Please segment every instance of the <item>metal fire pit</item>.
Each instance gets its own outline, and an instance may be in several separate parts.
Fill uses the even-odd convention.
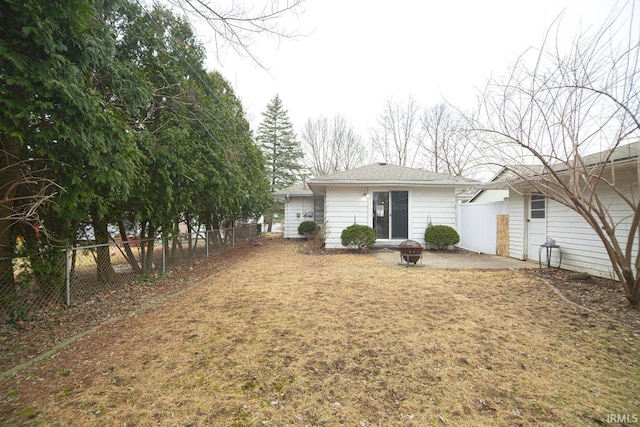
[[[413,240],[406,240],[399,244],[398,249],[400,252],[401,264],[406,262],[407,267],[412,263],[415,265],[418,261],[422,260],[422,256],[423,248],[419,243]]]

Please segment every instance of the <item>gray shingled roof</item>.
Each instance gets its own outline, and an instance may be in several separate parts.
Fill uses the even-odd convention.
[[[606,168],[615,163],[617,168],[623,169],[632,167],[636,169],[640,150],[640,140],[623,145],[617,146],[614,151],[608,150],[582,157],[582,159],[587,168]],[[490,182],[481,185],[479,188],[484,189],[505,189],[510,186],[517,185],[526,184],[528,180],[534,180],[538,178],[544,179],[544,175],[548,175],[548,171],[541,165],[511,165],[503,168]],[[568,162],[559,162],[551,167],[561,176],[563,176],[570,172],[571,167]],[[524,178],[528,176],[529,179]]]
[[[432,172],[426,170],[381,163],[375,163],[369,165],[313,179],[309,181],[310,186],[319,185],[324,186],[334,184],[397,184],[414,185],[418,184],[425,185],[477,185],[478,181],[462,177]]]
[[[287,195],[292,196],[314,196],[313,192],[309,189],[307,185],[302,183],[298,183],[300,184],[295,184],[286,188],[276,191],[272,194],[275,196],[279,196],[283,197]]]

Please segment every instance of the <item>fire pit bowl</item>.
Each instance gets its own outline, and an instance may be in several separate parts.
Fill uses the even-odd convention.
[[[416,264],[422,257],[423,247],[417,242],[413,240],[406,240],[399,244],[398,249],[400,252],[401,259],[401,263],[406,261],[407,266],[411,263]]]

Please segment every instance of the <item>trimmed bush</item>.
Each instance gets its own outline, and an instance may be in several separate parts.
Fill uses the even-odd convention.
[[[436,246],[439,250],[443,250],[448,248],[448,247],[459,243],[460,239],[459,235],[455,229],[449,226],[443,225],[436,225],[427,228],[425,232],[425,241]]]
[[[299,224],[298,229],[298,234],[308,237],[315,235],[320,229],[320,227],[313,221],[304,221]]]
[[[351,249],[357,249],[361,250],[365,249],[369,249],[374,245],[376,240],[375,231],[369,226],[354,224],[344,229],[341,234],[341,241],[342,245]]]

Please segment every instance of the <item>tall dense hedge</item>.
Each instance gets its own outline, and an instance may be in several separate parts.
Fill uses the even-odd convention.
[[[91,224],[98,244],[109,240],[108,225],[121,224],[124,231],[150,237],[174,234],[179,221],[216,228],[234,221],[258,217],[271,197],[262,154],[255,144],[241,103],[222,74],[204,69],[204,50],[187,22],[162,6],[146,8],[135,0],[0,1],[0,16],[4,17],[0,32],[0,263],[0,284],[8,291],[14,286],[12,264],[4,259],[11,256],[16,235],[32,241],[46,236],[61,244],[72,242],[80,225]],[[110,274],[109,252],[98,251],[100,275]],[[32,225],[45,226],[48,233],[35,233]]]

